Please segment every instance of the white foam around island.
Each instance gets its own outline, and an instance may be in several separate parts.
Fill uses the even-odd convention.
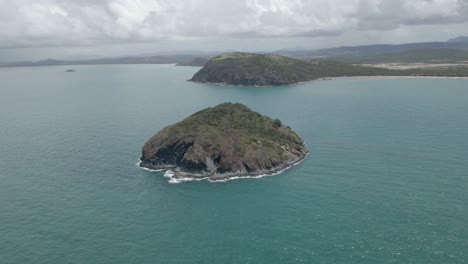
[[[177,184],[185,182],[206,180],[212,183],[222,183],[234,180],[243,179],[257,179],[265,177],[274,176],[278,175],[295,166],[299,164],[304,161],[309,154],[309,152],[307,152],[303,159],[285,168],[274,173],[268,174],[255,175],[249,176],[250,175],[230,177],[223,179],[215,180],[217,179],[211,179],[208,177],[174,177],[175,173],[171,170],[166,170],[163,177],[170,179],[167,181],[172,184]],[[137,164],[138,167],[147,171],[154,172],[160,172],[165,170],[156,170],[140,167],[141,160]]]
[[[141,167],[140,165],[142,161],[140,160],[136,163],[137,167],[138,167],[143,170],[145,170],[151,172],[159,172],[164,171],[163,169],[159,169],[155,170],[156,169],[150,169],[145,167]]]
[[[216,183],[221,182],[227,182],[232,180],[245,179],[257,179],[266,177],[275,176],[280,174],[299,164],[303,161],[305,160],[309,153],[307,153],[305,157],[299,161],[285,168],[274,173],[269,174],[265,174],[249,176],[250,175],[242,176],[237,176],[224,179],[217,180],[209,179],[210,178],[206,179],[210,182]]]

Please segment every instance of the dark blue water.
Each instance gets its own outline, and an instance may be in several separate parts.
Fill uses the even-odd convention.
[[[115,66],[73,66],[78,72],[66,73],[64,67],[0,68],[0,263],[363,263],[468,263],[468,79],[339,79],[286,87],[227,87],[186,82],[198,68],[163,65],[119,65]],[[278,176],[221,183],[197,182],[170,184],[161,172],[152,173],[136,167],[143,143],[157,131],[199,110],[225,101],[240,102],[263,114],[280,119],[295,130],[308,143],[311,153],[303,163]]]

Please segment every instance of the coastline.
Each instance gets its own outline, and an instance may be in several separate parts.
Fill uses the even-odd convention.
[[[278,175],[303,162],[311,152],[308,149],[305,154],[297,160],[288,162],[280,166],[275,167],[267,170],[263,170],[255,173],[251,173],[233,172],[228,173],[207,175],[199,174],[193,174],[185,172],[181,172],[177,166],[165,166],[165,168],[157,168],[153,169],[145,167],[141,165],[142,161],[140,160],[136,165],[141,169],[152,172],[158,172],[165,171],[164,177],[169,178],[169,183],[175,184],[184,182],[193,181],[199,181],[206,180],[212,183],[225,182],[233,180],[242,179],[257,179],[265,177],[274,176]]]
[[[314,82],[335,80],[342,79],[401,79],[468,79],[468,76],[395,76],[377,75],[373,76],[372,74],[367,76],[349,76],[329,77],[325,77],[311,80],[307,81],[293,83],[281,85],[236,85],[223,82],[207,82],[195,81],[190,79],[186,81],[201,84],[208,84],[220,86],[244,87],[284,87],[300,85],[309,83]]]
[[[464,79],[468,80],[468,76],[393,76],[377,75],[373,76],[371,75],[369,76],[349,76],[331,77],[327,77],[301,82],[285,85],[283,86],[292,86],[306,84],[314,82],[329,81],[335,80],[350,79]],[[261,87],[278,87],[276,86],[258,86]],[[230,85],[226,84],[224,85],[228,86]]]
[[[468,76],[387,76],[383,75],[381,76],[377,75],[375,76],[350,76],[334,77],[330,77],[331,80],[338,79],[358,78],[369,79],[468,79]],[[316,79],[324,82],[323,78],[321,79]]]

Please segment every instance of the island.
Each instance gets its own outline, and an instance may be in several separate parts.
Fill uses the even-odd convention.
[[[392,69],[351,64],[339,61],[319,59],[305,60],[272,54],[259,54],[235,52],[221,55],[213,58],[204,65],[190,80],[194,82],[249,86],[274,86],[294,84],[320,79],[325,80],[335,77],[386,76],[423,76],[464,77],[468,76],[468,68],[464,67],[434,68]]]
[[[302,161],[309,154],[304,142],[290,127],[286,126],[278,119],[272,119],[253,111],[243,104],[235,103],[224,103],[217,106],[208,108],[195,113],[182,121],[173,125],[166,127],[152,137],[144,144],[140,161],[140,166],[151,170],[171,170],[174,179],[181,178],[219,180],[224,180],[237,177],[252,177],[264,175],[271,175],[282,171]]]

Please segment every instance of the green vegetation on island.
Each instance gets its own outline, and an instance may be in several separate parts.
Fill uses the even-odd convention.
[[[273,173],[283,170],[300,161],[306,156],[307,152],[304,142],[298,135],[278,119],[272,119],[253,111],[244,105],[236,103],[224,103],[217,106],[199,111],[179,123],[166,127],[146,142],[143,148],[140,166],[151,169],[171,169],[175,173],[174,177],[190,177],[207,178],[215,180],[241,176],[254,176]]]
[[[301,60],[278,55],[266,54],[236,53],[229,53],[212,58],[203,68],[194,75],[191,81],[198,82],[218,83],[234,85],[259,86],[287,85],[324,78],[339,77],[368,76],[468,76],[468,68],[461,67],[457,68],[418,69],[400,70],[355,65],[331,60]]]

